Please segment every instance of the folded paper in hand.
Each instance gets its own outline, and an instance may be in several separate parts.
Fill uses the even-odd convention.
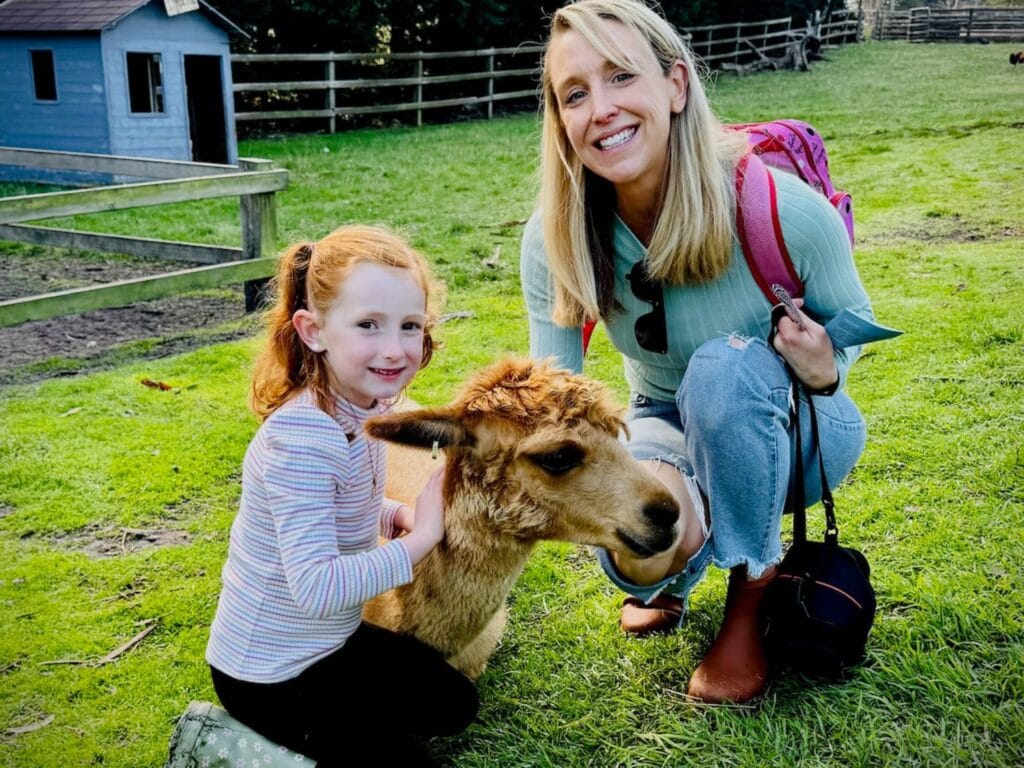
[[[880,325],[848,309],[843,309],[828,322],[824,327],[832,342],[834,348],[838,349],[891,338],[900,335],[902,331]]]

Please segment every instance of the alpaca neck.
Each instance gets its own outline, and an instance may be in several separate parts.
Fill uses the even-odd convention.
[[[413,629],[420,638],[447,654],[456,653],[477,635],[502,605],[524,566],[535,542],[514,537],[501,531],[492,521],[499,518],[483,494],[470,492],[464,487],[448,499],[446,507],[446,534],[442,542],[414,568],[414,581],[406,587],[409,591],[402,623]],[[431,630],[430,623],[411,613],[420,608],[435,617],[444,616],[444,622]]]

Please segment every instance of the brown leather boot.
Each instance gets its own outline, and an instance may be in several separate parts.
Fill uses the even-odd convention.
[[[730,574],[724,619],[719,632],[700,665],[696,668],[690,680],[688,691],[690,696],[709,703],[731,702],[739,704],[748,702],[762,694],[768,684],[768,665],[760,630],[758,614],[767,586],[775,577],[777,569],[773,565],[759,580],[747,581],[745,567],[733,568]]]
[[[684,604],[682,598],[671,595],[659,595],[648,604],[643,603],[640,599],[632,596],[625,598],[621,609],[620,626],[626,633],[640,637],[657,633],[670,633],[681,625],[684,615]]]

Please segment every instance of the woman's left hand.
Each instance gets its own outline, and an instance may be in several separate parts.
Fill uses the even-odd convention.
[[[800,380],[812,390],[823,390],[837,383],[839,376],[834,357],[833,345],[823,326],[816,322],[800,309],[804,303],[802,299],[795,299],[803,328],[786,314],[779,320],[776,333],[772,342],[775,349],[789,364]]]

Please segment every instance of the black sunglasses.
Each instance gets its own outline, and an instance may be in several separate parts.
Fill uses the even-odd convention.
[[[667,353],[667,335],[662,286],[648,275],[644,263],[641,261],[636,263],[627,276],[633,294],[637,299],[652,304],[652,311],[640,316],[636,321],[634,330],[637,343],[643,349],[661,354]]]

